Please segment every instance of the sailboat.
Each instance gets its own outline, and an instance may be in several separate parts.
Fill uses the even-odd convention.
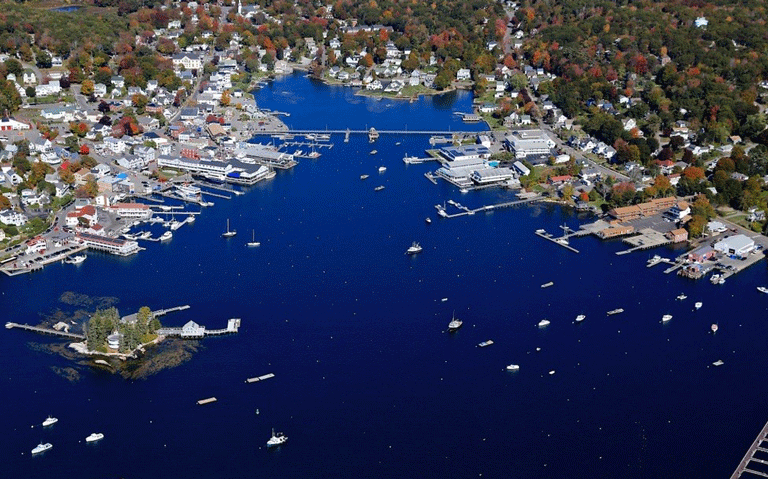
[[[252,241],[247,243],[247,246],[250,247],[255,247],[260,246],[260,242],[256,242],[255,239],[255,230],[253,230],[252,237]]]
[[[229,219],[227,219],[227,228],[226,232],[222,234],[222,237],[227,238],[229,238],[234,236],[238,233],[237,232],[233,230],[231,231],[229,227]]]

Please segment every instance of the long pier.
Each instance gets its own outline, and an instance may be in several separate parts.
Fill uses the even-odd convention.
[[[579,250],[572,247],[567,243],[568,239],[568,234],[560,238],[554,238],[551,234],[546,232],[542,230],[538,230],[534,233],[538,236],[542,238],[550,241],[571,251],[575,253],[579,253]]]
[[[70,339],[84,340],[86,336],[79,334],[63,331],[59,331],[54,329],[28,325],[29,324],[22,324],[11,322],[7,322],[5,326],[7,330],[15,328],[38,333],[52,335]]]
[[[768,464],[768,461],[760,459],[754,458],[754,454],[758,451],[765,453],[768,453],[768,449],[762,447],[763,441],[768,441],[768,423],[766,423],[748,450],[740,463],[732,475],[731,479],[739,479],[743,473],[745,473],[768,478],[768,474],[748,468],[749,463],[753,461],[764,465]]]
[[[451,214],[447,213],[442,205],[434,205],[438,212],[439,216],[446,218],[453,218],[466,215],[473,215],[479,212],[485,212],[503,208],[511,207],[536,202],[542,200],[543,196],[537,195],[537,196],[529,198],[494,204],[488,205],[473,209],[461,206],[456,207],[463,210],[462,212]]]

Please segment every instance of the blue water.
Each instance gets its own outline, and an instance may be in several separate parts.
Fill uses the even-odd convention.
[[[92,253],[82,266],[54,265],[37,274],[0,279],[0,312],[21,322],[33,322],[61,306],[57,299],[65,291],[120,298],[119,311],[129,313],[144,305],[159,308],[189,303],[192,309],[165,317],[164,323],[178,326],[191,319],[217,329],[230,317],[243,318],[239,335],[207,340],[191,361],[141,381],[129,381],[102,372],[83,370],[81,381],[68,382],[50,369],[70,366],[66,360],[31,348],[30,343],[57,342],[25,332],[1,330],[0,337],[0,379],[5,414],[0,415],[0,455],[6,477],[91,478],[112,477],[383,477],[390,478],[439,477],[722,477],[730,474],[768,417],[768,384],[762,380],[768,355],[767,296],[756,293],[755,286],[768,283],[764,262],[719,285],[684,280],[645,265],[649,252],[616,257],[623,244],[587,238],[572,241],[579,255],[535,237],[532,232],[590,220],[555,206],[539,205],[447,220],[436,217],[433,205],[453,198],[471,207],[504,200],[510,194],[494,190],[462,194],[442,182],[435,187],[422,176],[435,165],[403,165],[401,157],[428,148],[427,137],[382,137],[374,146],[380,153],[372,157],[367,139],[353,136],[347,145],[336,135],[333,149],[229,201],[218,199],[193,225],[180,228],[169,244],[149,243],[145,252],[126,260]],[[412,103],[352,98],[348,90],[312,83],[297,74],[256,92],[260,106],[293,113],[288,120],[294,128],[398,127],[460,128],[451,111],[469,111],[471,96],[462,93]],[[275,452],[264,449],[272,427],[289,435],[288,444]],[[54,444],[53,450],[33,459],[28,452],[42,439]],[[443,333],[454,311],[465,323],[456,334]],[[106,433],[100,444],[86,446],[83,439],[94,430]],[[425,251],[413,258],[403,254],[412,241],[420,241]],[[228,241],[220,238],[228,217],[239,234]],[[272,372],[277,376],[264,383],[244,384],[245,378]],[[51,413],[60,422],[45,432],[39,425]],[[194,401],[215,395],[220,402],[200,408]],[[262,247],[246,249],[253,228]],[[626,313],[608,318],[605,311],[623,306]],[[512,362],[522,366],[516,374],[502,370]],[[489,338],[496,344],[482,350],[475,345]],[[544,317],[553,323],[543,330],[535,326]],[[572,320],[582,312],[588,318],[577,327]],[[659,253],[670,258],[680,250],[660,249]],[[666,312],[675,316],[667,325],[659,324]],[[708,329],[715,320],[721,327],[715,336]],[[726,361],[720,369],[709,366],[717,358]],[[693,302],[701,300],[705,307],[694,313]],[[686,302],[674,300],[681,291],[688,295]]]

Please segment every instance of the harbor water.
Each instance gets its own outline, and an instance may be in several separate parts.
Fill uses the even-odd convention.
[[[571,240],[578,254],[533,235],[540,227],[557,235],[562,224],[575,227],[591,218],[547,203],[448,219],[438,218],[434,205],[453,200],[472,208],[513,199],[512,192],[491,189],[463,194],[443,181],[434,186],[422,176],[436,164],[404,165],[405,154],[421,156],[430,143],[426,135],[383,136],[372,145],[364,135],[332,136],[333,148],[228,200],[219,199],[166,243],[145,243],[147,250],[126,259],[91,252],[82,265],[55,264],[38,273],[0,279],[0,311],[6,320],[34,324],[65,306],[59,299],[68,290],[93,298],[115,297],[122,315],[146,305],[156,309],[188,304],[192,308],[163,317],[163,324],[176,327],[190,320],[218,330],[232,317],[243,318],[239,334],[205,340],[189,361],[140,381],[86,368],[69,381],[71,362],[41,347],[63,341],[5,328],[0,335],[0,380],[6,412],[0,416],[0,452],[6,477],[88,478],[117,477],[249,478],[254,477],[458,478],[563,477],[575,478],[728,477],[768,418],[768,383],[763,380],[768,359],[768,298],[754,288],[768,283],[765,263],[760,263],[718,286],[663,274],[664,265],[645,268],[650,254],[672,258],[682,251],[671,247],[616,257],[624,244],[587,237]],[[471,93],[459,92],[410,102],[361,98],[345,88],[322,85],[297,74],[271,83],[256,93],[258,106],[292,114],[284,119],[292,128],[477,130],[483,126],[462,124],[453,111],[471,111]],[[290,438],[283,447],[266,449],[272,427]],[[53,449],[32,458],[30,450],[41,441],[53,443]],[[453,314],[464,321],[457,333],[445,332]],[[404,254],[414,240],[424,248],[419,255]],[[105,439],[86,446],[85,437],[101,431]],[[44,430],[39,424],[50,414],[59,422]],[[276,377],[248,384],[245,379],[270,373]],[[237,236],[223,240],[227,219]],[[199,407],[195,401],[212,397],[218,401]],[[247,248],[253,232],[259,248]],[[605,312],[618,308],[625,312],[609,317]],[[505,371],[508,364],[519,364],[519,371]],[[674,317],[662,325],[664,313]]]

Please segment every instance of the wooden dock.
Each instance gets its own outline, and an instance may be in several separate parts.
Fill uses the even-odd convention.
[[[579,253],[579,250],[572,247],[567,243],[568,239],[567,235],[560,238],[555,238],[549,233],[544,232],[539,230],[534,233],[538,236],[542,238],[550,241],[571,251],[575,253]]]
[[[438,211],[439,216],[446,218],[453,218],[466,215],[473,215],[479,212],[486,212],[498,209],[516,206],[536,202],[542,200],[543,196],[537,196],[529,198],[494,204],[488,205],[473,209],[471,209],[461,206],[456,207],[464,211],[451,214],[447,213],[442,205],[435,205],[435,207]]]
[[[5,326],[8,329],[20,329],[33,332],[61,337],[69,339],[85,340],[85,336],[80,334],[72,333],[64,331],[59,331],[54,329],[28,325],[29,324],[22,324],[11,322],[7,322]]]
[[[768,478],[768,474],[749,468],[749,463],[754,462],[759,463],[764,465],[768,465],[768,461],[767,461],[753,457],[757,451],[768,453],[768,449],[762,446],[763,441],[768,441],[768,423],[766,423],[734,472],[731,477],[731,479],[739,479],[745,472],[749,474]]]
[[[268,374],[256,377],[248,378],[246,379],[246,383],[252,383],[266,380],[275,377],[275,374],[271,373]]]

